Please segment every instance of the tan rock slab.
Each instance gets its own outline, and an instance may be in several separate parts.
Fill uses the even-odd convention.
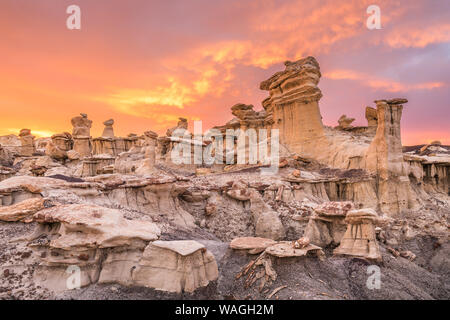
[[[120,210],[112,209],[89,204],[67,204],[53,207],[40,211],[34,215],[34,220],[40,223],[60,223],[61,226],[58,232],[60,237],[53,239],[50,244],[51,247],[67,250],[78,247],[91,248],[104,248],[130,245],[135,241],[152,241],[158,239],[161,232],[158,226],[153,223],[148,221],[128,220],[124,218]]]
[[[207,286],[210,281],[215,281],[218,277],[218,269],[216,261],[213,255],[202,245],[196,241],[184,240],[182,241],[159,241],[151,243],[147,246],[139,263],[132,275],[133,284],[153,288],[157,290],[171,292],[192,292],[201,287]]]
[[[352,202],[348,201],[339,202],[335,201],[330,201],[332,202],[326,202],[318,206],[315,210],[316,213],[321,216],[329,216],[331,217],[336,216],[340,216],[345,217],[348,211],[353,210],[354,206]]]
[[[251,250],[254,252],[258,251],[261,252],[267,248],[268,247],[273,245],[277,243],[278,242],[271,239],[259,237],[239,237],[241,238],[236,238],[231,241],[230,246],[232,249],[239,250]]]
[[[161,241],[157,240],[159,241],[154,241],[152,244],[157,247],[167,249],[175,252],[183,256],[187,256],[190,255],[199,250],[206,250],[204,245],[196,241],[192,240],[187,240],[165,241]]]
[[[283,241],[269,247],[265,250],[266,253],[270,255],[283,258],[284,257],[297,257],[304,256],[310,251],[323,251],[320,247],[310,244],[304,248],[300,249],[297,249],[292,246],[292,242],[288,241]]]
[[[334,254],[347,255],[361,257],[377,261],[381,261],[382,257],[376,237],[374,222],[376,219],[376,213],[371,209],[362,209],[349,212],[345,220],[348,224],[347,229],[340,243],[339,247],[334,250]]]
[[[37,212],[51,205],[50,201],[43,198],[30,198],[13,205],[7,206],[0,206],[0,221],[6,221],[10,222],[23,220],[31,216]]]

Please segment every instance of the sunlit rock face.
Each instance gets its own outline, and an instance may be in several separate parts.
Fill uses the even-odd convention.
[[[82,157],[89,157],[91,154],[91,142],[90,129],[92,125],[92,120],[89,120],[86,114],[83,113],[78,116],[71,119],[71,121],[73,128],[72,135],[74,140],[73,149]]]
[[[322,143],[324,136],[324,131],[320,112],[318,102],[322,96],[321,90],[317,87],[321,76],[319,64],[313,56],[293,62],[285,61],[285,71],[278,72],[268,79],[260,84],[260,89],[269,91],[269,97],[263,101],[263,106],[266,111],[267,115],[273,122],[272,128],[280,130],[280,142],[286,145],[291,152],[296,152],[308,155],[314,154],[317,147],[315,144]]]
[[[27,129],[22,129],[19,134],[19,136],[21,143],[21,148],[20,155],[23,156],[31,156],[34,154],[35,150],[34,141],[35,137],[31,134],[31,130]]]

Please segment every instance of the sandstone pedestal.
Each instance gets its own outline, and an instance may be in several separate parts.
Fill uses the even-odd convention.
[[[71,122],[73,126],[73,131],[72,135],[74,140],[73,148],[82,158],[91,156],[91,142],[90,129],[92,125],[92,120],[87,119],[87,115],[82,113],[78,116],[71,119]]]
[[[319,65],[314,57],[308,57],[294,62],[285,62],[286,70],[281,72],[278,72],[267,80],[262,82],[260,86],[261,90],[269,90],[270,97],[263,101],[263,106],[267,113],[267,118],[273,122],[272,129],[279,129],[280,142],[286,146],[290,152],[295,152],[307,156],[315,155],[319,149],[327,145],[325,137],[321,114],[320,113],[318,102],[323,95],[317,85],[321,76]]]
[[[154,171],[154,167],[156,158],[156,149],[157,139],[158,135],[152,131],[145,131],[144,134],[144,139],[145,139],[143,148],[144,156],[144,160],[141,166],[137,167],[136,173],[145,175]]]
[[[104,130],[102,134],[102,137],[105,138],[114,138],[114,132],[113,128],[114,120],[112,119],[110,119],[102,123],[106,126],[105,127]]]
[[[181,240],[179,241],[154,241],[147,246],[139,263],[132,277],[133,283],[163,291],[174,292],[192,292],[201,287],[207,286],[210,281],[215,281],[218,277],[218,268],[214,256],[201,244],[195,241],[189,240]]]
[[[334,250],[334,254],[338,254],[356,256],[377,261],[381,261],[382,259],[379,247],[376,238],[374,222],[376,219],[376,213],[370,209],[362,209],[358,210],[350,211],[347,215],[345,222],[348,223],[347,229],[340,243],[339,247]]]
[[[77,152],[81,158],[88,157],[92,156],[91,155],[91,141],[90,137],[86,136],[84,137],[80,136],[76,136],[75,138],[74,136],[74,141],[73,150]]]
[[[381,211],[386,214],[393,215],[397,214],[416,205],[416,201],[409,182],[407,165],[404,161],[404,157],[402,148],[400,124],[403,108],[403,104],[408,101],[405,99],[393,99],[389,100],[378,100],[374,102],[377,104],[377,129],[376,134],[365,155],[365,169],[371,172],[377,174],[378,184],[378,197]]]
[[[331,244],[337,245],[340,241],[345,231],[345,225],[344,220],[348,211],[354,209],[354,206],[352,202],[327,202],[315,208],[315,214],[311,217],[305,230],[305,237],[309,239],[311,243],[323,247],[325,247]]]
[[[61,150],[64,151],[68,151],[72,149],[73,144],[72,135],[67,132],[66,132],[58,134],[54,134],[51,138],[52,143],[56,146]]]
[[[33,156],[33,153],[35,153],[35,149],[34,142],[35,137],[31,134],[31,130],[27,129],[22,129],[19,134],[19,136],[21,143],[21,149],[20,155],[23,156]]]

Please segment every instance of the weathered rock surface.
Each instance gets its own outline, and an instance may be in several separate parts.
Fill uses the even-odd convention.
[[[136,284],[164,291],[173,292],[192,292],[198,288],[206,286],[211,281],[218,279],[218,268],[214,256],[202,245],[196,241],[186,240],[179,241],[157,241],[150,243],[144,252],[142,258],[133,274],[133,280]]]
[[[328,246],[332,244],[336,245],[340,243],[346,229],[346,226],[344,220],[348,212],[355,208],[352,202],[327,202],[315,208],[315,214],[310,217],[308,224],[305,230],[305,236],[309,239],[311,243],[322,247]]]
[[[113,138],[115,137],[113,128],[114,120],[112,119],[110,119],[103,122],[103,123],[105,126],[104,131],[103,129],[102,137],[107,138]]]
[[[236,238],[231,241],[230,246],[232,249],[239,250],[249,250],[250,255],[251,254],[255,254],[259,253],[263,251],[267,248],[277,243],[277,241],[271,239],[256,237],[243,237],[239,238]]]
[[[90,137],[91,122],[85,113],[72,119],[73,131],[34,140],[29,130],[22,130],[19,136],[0,136],[0,237],[5,239],[0,248],[0,297],[92,298],[163,298],[226,298],[295,299],[332,297],[338,299],[397,298],[446,299],[450,296],[448,255],[449,251],[450,177],[450,147],[436,141],[426,145],[402,147],[399,124],[406,99],[376,100],[376,108],[366,107],[367,127],[352,127],[352,118],[342,117],[337,128],[322,125],[319,103],[322,94],[318,86],[321,75],[317,60],[309,57],[295,62],[285,62],[285,69],[261,83],[261,89],[269,91],[269,97],[263,101],[263,110],[257,112],[252,104],[238,103],[231,107],[232,120],[204,135],[188,133],[188,119],[183,118],[162,137],[152,131],[120,137],[114,136],[112,119],[104,122],[105,130],[101,137]],[[379,264],[383,276],[393,280],[375,292],[366,290],[366,263]],[[69,291],[77,271],[79,267],[82,290]],[[224,133],[235,131],[222,146],[215,134]],[[270,175],[267,170],[273,155],[279,155]],[[250,154],[249,148],[254,146],[263,158],[257,159]],[[276,149],[277,132],[269,129],[279,129],[280,147]],[[211,163],[211,159],[220,159],[225,163]],[[201,158],[194,150],[210,157]]]
[[[339,125],[338,127],[345,130],[346,129],[352,128],[351,123],[353,123],[355,119],[353,118],[349,118],[345,115],[342,115],[339,119],[338,121]]]
[[[0,206],[0,221],[32,221],[32,215],[41,210],[48,207],[52,206],[52,202],[46,199],[42,198],[30,198],[15,204],[7,206]]]
[[[19,134],[19,138],[21,142],[21,148],[20,155],[23,156],[31,156],[34,154],[35,150],[34,141],[35,137],[31,134],[31,130],[29,129],[22,129]]]
[[[303,248],[294,248],[291,242],[281,242],[268,247],[265,251],[267,254],[278,257],[282,258],[289,257],[297,257],[306,256],[310,251],[316,254],[320,251],[319,255],[323,254],[323,253],[320,247],[310,244]]]
[[[369,209],[353,210],[346,215],[345,222],[349,224],[338,248],[334,250],[334,254],[341,254],[361,257],[372,260],[379,261],[382,259],[379,247],[376,238],[374,222],[377,216],[373,210]]]
[[[135,240],[150,241],[155,240],[159,237],[161,230],[153,223],[145,221],[126,220],[120,211],[93,205],[81,204],[55,206],[38,212],[34,216],[34,221],[47,224],[58,223],[61,225],[58,231],[60,236],[50,242],[50,247],[66,250],[79,247],[92,248],[102,248],[115,247],[129,245]]]

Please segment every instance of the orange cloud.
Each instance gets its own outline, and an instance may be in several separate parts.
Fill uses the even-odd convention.
[[[49,0],[43,0],[51,10],[29,1],[17,0],[21,5],[0,3],[0,36],[5,40],[0,52],[0,59],[3,63],[0,73],[0,101],[1,105],[0,134],[9,134],[8,128],[27,127],[42,131],[60,132],[70,130],[70,118],[84,111],[94,120],[93,135],[102,133],[102,121],[112,117],[116,118],[115,131],[120,134],[151,129],[162,132],[177,122],[179,115],[192,119],[202,119],[207,125],[224,123],[230,117],[229,106],[237,102],[254,103],[257,109],[266,93],[261,93],[257,87],[258,82],[277,70],[274,65],[282,66],[282,61],[299,59],[307,55],[316,56],[323,67],[324,77],[337,80],[346,79],[386,92],[428,91],[448,85],[443,77],[429,82],[409,84],[358,71],[361,65],[350,66],[355,70],[339,69],[341,59],[345,61],[360,53],[371,59],[377,59],[382,49],[396,53],[396,49],[420,48],[425,49],[432,44],[450,41],[448,19],[433,19],[436,11],[425,11],[431,6],[425,1],[410,1],[406,4],[389,0],[378,0],[382,15],[382,30],[370,31],[365,26],[367,6],[373,3],[369,0],[275,1],[229,1],[216,5],[223,9],[205,18],[200,13],[204,6],[200,1],[191,3],[182,14],[170,11],[174,19],[158,17],[159,9],[170,10],[170,6],[152,3],[155,8],[147,13],[140,6],[145,7],[150,2],[137,0],[133,6],[121,1],[110,0],[108,11],[94,2],[83,3],[83,26],[80,32],[67,31],[55,5],[64,13],[64,0],[55,4]],[[422,11],[426,19],[413,25],[410,16],[422,17]],[[389,67],[390,60],[383,67]]]
[[[373,75],[366,74],[351,70],[332,70],[334,71],[324,72],[323,77],[333,80],[350,80],[357,81],[364,85],[374,89],[378,89],[383,90],[389,92],[405,92],[413,90],[430,90],[442,87],[446,84],[442,82],[431,82],[412,84],[407,84],[396,81],[391,80],[377,77]]]
[[[450,24],[438,24],[434,23],[436,24],[425,26],[416,25],[412,26],[409,26],[395,30],[389,34],[387,36],[384,41],[385,43],[394,48],[406,48],[410,47],[419,48],[423,48],[431,44],[450,42]]]

